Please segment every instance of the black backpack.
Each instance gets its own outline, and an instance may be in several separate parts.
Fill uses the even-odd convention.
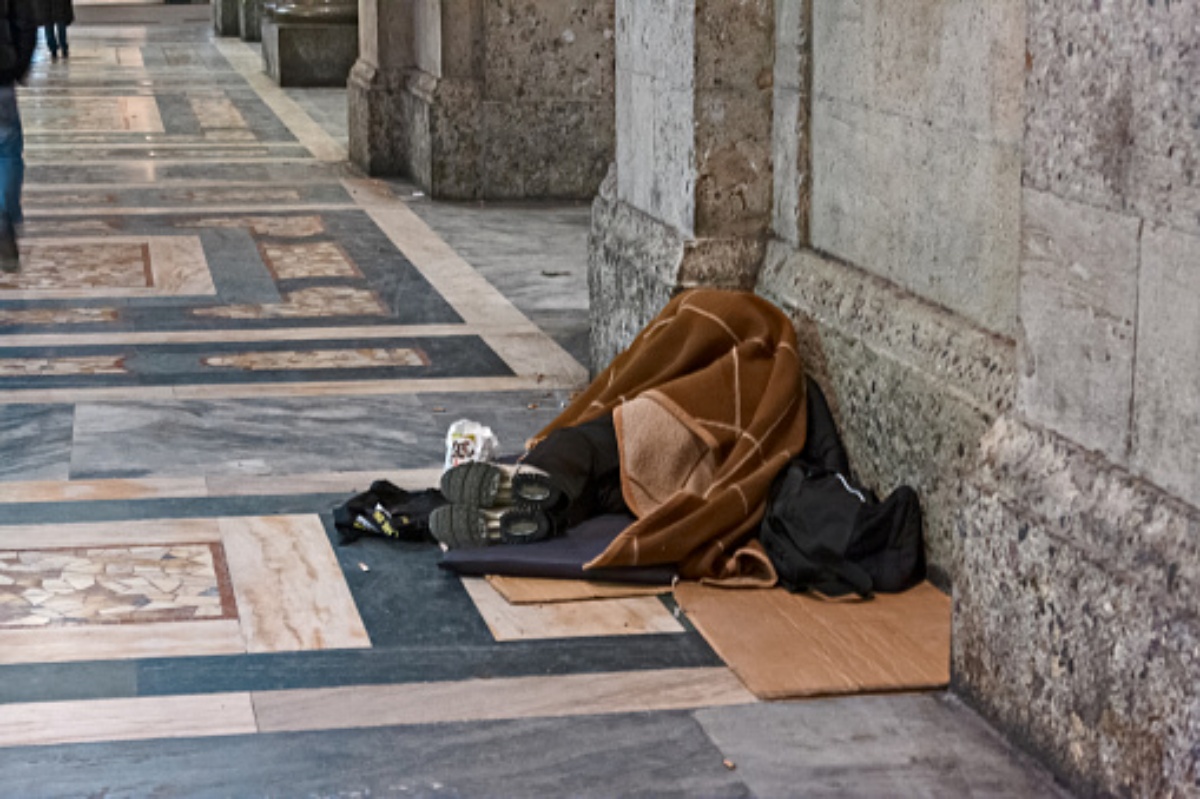
[[[434,541],[429,529],[429,517],[433,510],[448,503],[438,489],[427,489],[415,492],[406,491],[385,480],[378,480],[373,483],[368,491],[358,494],[333,510],[335,526],[339,533],[339,544],[344,545],[352,543],[365,535],[380,536],[415,542]]]
[[[853,593],[866,598],[874,592],[896,592],[909,588],[924,579],[925,570],[921,512],[918,497],[910,487],[900,486],[882,503],[851,479],[848,462],[827,404],[816,383],[808,379],[808,437],[803,451],[776,478],[758,535],[777,572],[782,585],[793,592],[815,590],[832,597]]]

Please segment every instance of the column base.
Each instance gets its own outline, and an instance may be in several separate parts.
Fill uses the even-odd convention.
[[[212,7],[214,30],[218,36],[227,37],[234,37],[239,35],[240,31],[239,4],[240,0],[212,0]]]
[[[593,203],[589,250],[588,277],[592,320],[591,361],[596,371],[603,369],[680,289],[701,286],[746,290],[753,289],[765,248],[763,242],[754,239],[724,238],[687,239],[671,226],[645,214],[615,197],[615,172],[613,168]]]
[[[261,28],[264,60],[267,72],[281,87],[346,87],[350,72],[358,58],[358,31],[357,20],[344,23],[293,23],[277,18],[269,12],[263,16]]]
[[[263,0],[239,0],[239,27],[238,34],[243,41],[256,42],[261,40],[261,17]]]

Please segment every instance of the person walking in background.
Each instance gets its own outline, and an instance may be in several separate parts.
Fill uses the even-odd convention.
[[[41,21],[37,0],[0,0],[0,18],[4,24],[0,25],[0,270],[11,272],[19,271],[20,265],[16,237],[16,226],[22,219],[20,200],[24,174],[23,147],[23,134],[16,97],[16,84],[23,79],[28,70],[37,41],[37,29]]]
[[[74,21],[73,0],[45,0],[46,10],[44,21],[46,43],[51,55],[52,60],[57,60],[60,50],[63,58],[69,57],[69,48],[67,36],[67,27]]]

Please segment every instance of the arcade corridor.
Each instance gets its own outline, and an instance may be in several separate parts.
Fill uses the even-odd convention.
[[[517,614],[482,581],[464,581],[438,569],[436,547],[373,539],[338,547],[329,510],[379,476],[413,489],[436,483],[447,425],[464,416],[493,426],[506,452],[515,452],[586,379],[586,206],[504,208],[432,204],[404,183],[367,180],[345,162],[344,98],[338,91],[281,91],[264,76],[256,48],[212,35],[207,6],[88,9],[71,29],[71,59],[51,64],[43,48],[21,98],[28,162],[22,273],[0,281],[0,796],[993,796],[1058,796],[1052,781],[949,695],[916,695],[789,703],[758,703],[666,599],[596,602],[589,617],[552,605]]]

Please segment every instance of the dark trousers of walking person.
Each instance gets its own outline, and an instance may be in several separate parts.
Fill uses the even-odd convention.
[[[68,25],[63,23],[52,23],[44,26],[46,43],[52,58],[57,59],[60,49],[64,58],[69,57],[69,48],[67,36],[67,29]]]

